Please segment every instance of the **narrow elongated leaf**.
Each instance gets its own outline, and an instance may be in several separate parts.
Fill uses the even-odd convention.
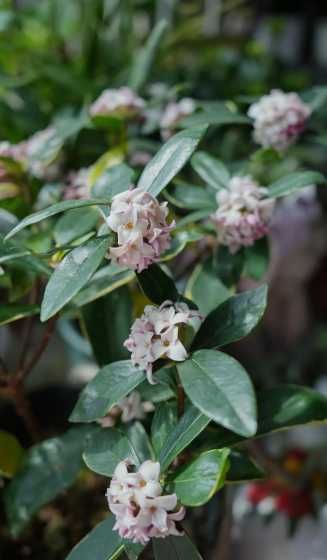
[[[267,294],[267,286],[264,285],[258,288],[232,296],[211,312],[203,322],[198,332],[192,345],[193,349],[220,347],[240,339],[248,335],[258,323],[262,317],[266,306]]]
[[[110,242],[109,238],[97,238],[89,241],[84,245],[78,247],[67,254],[58,266],[52,275],[46,287],[41,307],[41,321],[45,321],[54,315],[70,301],[89,280],[101,263],[108,249]]]
[[[181,183],[180,183],[171,189],[165,191],[164,195],[170,203],[179,208],[195,210],[208,209],[213,213],[217,207],[214,195],[203,187]]]
[[[215,449],[203,453],[198,457],[186,465],[176,471],[173,478],[169,479],[168,488],[169,492],[175,492],[183,505],[194,507],[202,505],[209,501],[216,491],[224,485],[225,479],[229,466],[229,449]]]
[[[112,530],[115,523],[115,518],[112,514],[94,528],[75,546],[66,558],[66,560],[94,560],[110,560],[117,559],[123,553],[124,549],[123,541],[117,531]]]
[[[0,306],[0,326],[28,317],[38,314],[41,308],[37,305],[31,304],[22,305],[13,303],[8,304]]]
[[[180,127],[184,128],[202,126],[215,126],[232,125],[236,124],[241,125],[241,124],[250,125],[252,121],[247,117],[238,113],[229,111],[226,107],[226,109],[221,108],[220,110],[212,111],[204,111],[198,112],[183,119],[179,124]]]
[[[149,437],[144,427],[141,422],[135,421],[126,427],[126,433],[128,438],[132,444],[133,448],[137,450],[137,454],[140,462],[143,462],[149,459],[154,459],[154,454]]]
[[[153,547],[155,560],[203,560],[201,556],[187,535],[185,534],[182,536],[170,536],[164,539],[153,539]]]
[[[128,338],[132,320],[132,301],[130,291],[126,286],[123,286],[95,301],[87,305],[82,308],[82,315],[86,331],[94,353],[95,358],[100,366],[120,360],[127,359],[130,355],[123,343]]]
[[[82,391],[70,417],[70,421],[75,422],[91,422],[103,417],[116,404],[124,397],[138,386],[146,378],[146,374],[141,370],[133,366],[129,360],[124,360],[103,367],[98,373],[86,386]]]
[[[164,189],[183,167],[195,150],[206,130],[206,127],[198,127],[185,130],[175,135],[166,142],[155,156],[147,165],[143,171],[138,183],[138,187],[148,192],[154,196],[156,196]]]
[[[196,304],[203,315],[206,315],[214,310],[217,306],[221,304],[230,296],[230,292],[217,275],[210,260],[207,260],[196,267],[190,277],[186,287],[185,295]]]
[[[92,194],[96,197],[104,198],[110,200],[116,195],[127,190],[132,183],[134,172],[130,167],[123,163],[105,170],[95,182],[92,188]]]
[[[205,428],[209,424],[210,419],[204,415],[194,406],[190,405],[184,414],[180,419],[177,425],[167,438],[160,452],[159,460],[162,470],[166,470],[175,457],[185,449]]]
[[[89,207],[84,208],[78,208],[69,211],[59,218],[54,228],[53,233],[57,244],[62,245],[68,244],[72,241],[81,237],[95,228],[99,220],[99,213],[95,208]]]
[[[139,91],[145,83],[148,77],[152,65],[164,35],[168,27],[168,23],[164,20],[160,20],[156,25],[152,31],[145,45],[138,54],[131,70],[129,82],[129,86],[135,91]]]
[[[90,199],[92,198],[84,200],[83,199],[77,200],[68,200],[57,203],[44,209],[30,215],[25,218],[20,222],[6,235],[5,239],[8,239],[15,235],[20,231],[27,227],[27,226],[32,225],[57,214],[63,212],[67,210],[95,205],[108,205],[108,200],[104,199]]]
[[[108,265],[103,267],[96,272],[86,287],[79,292],[77,296],[74,297],[73,301],[74,305],[81,307],[104,296],[105,295],[130,282],[135,276],[134,272],[128,269],[119,267],[115,263],[111,263]]]
[[[198,152],[192,157],[191,162],[192,167],[205,182],[215,189],[218,190],[222,188],[227,188],[230,178],[230,174],[228,170],[224,164],[219,160],[213,157],[205,152]]]
[[[5,489],[5,508],[11,531],[14,535],[18,535],[20,531],[24,528],[38,509],[52,500],[61,492],[72,484],[83,465],[82,458],[82,453],[88,437],[93,433],[93,429],[89,427],[77,427],[70,430],[61,436],[46,440],[30,449],[25,455],[23,466],[21,470]]]
[[[176,301],[179,299],[179,295],[173,280],[165,273],[159,265],[153,264],[147,269],[138,274],[137,275],[137,279],[144,294],[154,303],[159,305],[166,300]]]
[[[233,358],[223,353],[212,350],[201,350],[196,352],[187,360],[178,365],[178,371],[186,393],[194,405],[204,414],[216,422],[244,436],[253,436],[257,428],[256,418],[257,414],[254,390],[251,382],[244,368]]]
[[[152,444],[156,455],[158,458],[164,443],[169,435],[176,426],[177,422],[177,407],[176,402],[163,402],[157,406],[155,412],[152,423],[151,430],[151,434]]]
[[[265,478],[266,474],[246,453],[239,451],[231,450],[230,457],[230,466],[227,473],[226,478],[226,482],[233,483],[237,483],[250,481]]]
[[[117,465],[120,461],[130,458],[138,466],[142,461],[142,454],[139,457],[138,450],[134,448],[132,441],[128,438],[127,434],[122,431],[113,428],[99,429],[89,441],[83,454],[84,461],[91,470],[99,474],[110,477],[112,476]]]
[[[276,198],[287,195],[297,190],[308,186],[312,184],[318,185],[319,184],[326,183],[326,179],[321,173],[313,171],[304,171],[300,172],[295,172],[288,175],[271,184],[268,188],[268,196],[271,198]]]

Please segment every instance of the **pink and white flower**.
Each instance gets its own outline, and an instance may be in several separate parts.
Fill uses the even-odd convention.
[[[131,118],[137,116],[142,111],[145,106],[145,101],[129,88],[127,87],[122,87],[117,89],[105,89],[91,106],[90,111],[91,116],[95,117],[102,116],[102,117],[109,116],[121,118]]]
[[[90,189],[88,181],[89,173],[89,168],[82,168],[77,171],[72,171],[68,174],[63,196],[64,200],[85,199],[90,198]]]
[[[125,341],[124,345],[131,353],[131,360],[134,365],[137,365],[146,371],[148,380],[151,384],[155,383],[152,376],[152,371],[153,363],[162,358],[166,358],[177,362],[185,360],[188,356],[187,351],[180,339],[180,327],[188,325],[195,331],[199,328],[202,318],[198,311],[192,310],[184,303],[173,303],[170,301],[166,301],[158,307],[150,305],[145,307],[143,315],[134,321],[129,338]]]
[[[286,93],[277,89],[271,91],[269,95],[265,95],[257,102],[251,105],[248,111],[248,115],[254,120],[254,141],[264,147],[271,147],[277,150],[284,150],[294,143],[304,130],[307,121],[311,113],[311,108],[301,100],[301,98],[295,93]]]
[[[162,487],[160,483],[160,463],[149,460],[145,461],[137,470],[131,471],[132,462],[127,459],[118,464],[106,494],[108,501],[109,508],[116,518],[114,529],[118,531],[121,537],[136,543],[146,544],[152,538],[164,538],[170,535],[180,536],[184,534],[176,528],[176,521],[183,520],[186,510],[182,507],[176,511],[177,501],[177,494],[162,495]]]
[[[169,248],[171,241],[170,233],[176,223],[167,224],[166,220],[168,213],[167,202],[159,203],[153,196],[139,188],[134,188],[117,195],[113,199],[107,223],[112,230],[117,233],[117,247],[110,248],[110,255],[114,261],[121,265],[140,272],[159,260],[161,254]]]
[[[222,190],[217,193],[218,210],[211,217],[217,229],[219,242],[229,247],[231,253],[237,252],[241,246],[247,246],[252,245],[254,241],[262,237],[267,234],[269,230],[269,226],[274,206],[274,201],[267,198],[267,189],[261,186],[249,176],[234,176],[230,181],[227,189]]]
[[[163,114],[160,121],[161,133],[163,139],[167,140],[173,135],[173,131],[181,120],[195,111],[196,107],[195,101],[190,98],[184,98],[177,102],[171,102],[167,105]]]
[[[122,423],[127,423],[133,420],[140,420],[144,419],[147,413],[153,411],[154,407],[152,403],[148,401],[142,401],[140,395],[137,391],[133,391],[132,393],[123,399],[109,411],[107,415],[99,420],[98,423],[104,428],[113,427],[120,418]]]

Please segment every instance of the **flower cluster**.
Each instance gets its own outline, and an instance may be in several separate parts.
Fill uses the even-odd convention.
[[[82,168],[79,170],[70,172],[67,177],[67,181],[64,190],[63,198],[66,200],[77,199],[86,199],[90,197],[90,191],[88,183],[89,168]]]
[[[141,420],[145,418],[146,413],[154,410],[154,407],[152,403],[148,401],[142,401],[140,395],[137,391],[133,391],[130,395],[121,400],[118,404],[113,407],[106,416],[98,420],[98,422],[103,428],[114,427],[119,418],[124,423],[130,422],[132,420]]]
[[[198,328],[201,322],[201,317],[198,311],[190,310],[185,303],[173,303],[170,301],[166,301],[158,307],[149,305],[145,307],[143,315],[139,318],[135,320],[131,330],[130,337],[126,340],[124,344],[131,353],[131,359],[133,364],[139,366],[147,372],[147,376],[150,383],[154,383],[152,375],[152,366],[154,362],[161,358],[168,358],[174,361],[184,361],[187,357],[187,352],[183,344],[180,339],[180,327],[187,324],[195,330]]]
[[[160,204],[153,196],[139,188],[134,188],[117,195],[113,199],[110,214],[107,220],[109,226],[117,235],[117,247],[110,248],[110,254],[114,261],[120,265],[140,272],[159,260],[161,254],[169,248],[171,240],[170,233],[174,226],[174,222],[168,225],[166,221],[168,210],[166,202]]]
[[[171,136],[173,131],[181,120],[195,111],[196,107],[194,100],[190,98],[184,98],[177,102],[170,102],[167,106],[162,116],[160,121],[161,133],[164,140],[167,140]]]
[[[285,93],[280,90],[272,90],[269,95],[265,95],[257,102],[251,105],[247,114],[254,120],[254,140],[263,147],[271,147],[280,150],[284,150],[296,141],[299,135],[303,132],[307,120],[311,113],[310,107],[302,101],[296,93]]]
[[[272,214],[274,206],[274,201],[265,197],[268,190],[261,186],[249,176],[235,176],[229,182],[228,189],[222,190],[217,193],[217,198],[218,208],[212,219],[217,229],[219,242],[229,247],[231,253],[237,252],[240,247],[252,245],[254,241],[267,234],[269,224]]]
[[[184,519],[185,511],[182,506],[178,511],[174,511],[177,505],[177,494],[162,495],[162,488],[159,481],[160,471],[160,464],[151,460],[145,461],[134,473],[130,468],[132,464],[128,459],[119,463],[116,468],[106,495],[111,512],[116,516],[116,522],[113,529],[118,531],[120,536],[136,543],[146,544],[152,538],[164,538],[170,535],[178,536],[182,534],[176,527],[175,522]]]
[[[143,99],[138,96],[128,87],[122,87],[118,89],[108,89],[104,90],[95,102],[90,106],[90,112],[93,117],[102,116],[102,117],[109,116],[120,118],[132,118],[138,115],[143,110],[145,103]]]

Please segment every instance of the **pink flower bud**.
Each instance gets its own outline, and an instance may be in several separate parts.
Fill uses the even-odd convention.
[[[128,87],[122,87],[118,89],[108,89],[104,90],[95,102],[90,106],[90,112],[93,117],[102,116],[102,117],[109,116],[120,118],[131,118],[136,116],[141,112],[145,105],[144,100],[138,96]]]

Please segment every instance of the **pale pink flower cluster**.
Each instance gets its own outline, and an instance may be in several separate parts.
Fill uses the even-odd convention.
[[[167,106],[162,116],[160,121],[161,133],[163,139],[166,140],[173,134],[173,131],[181,120],[195,111],[196,105],[193,99],[189,98],[184,98],[177,102],[170,102]]]
[[[185,360],[188,355],[186,350],[180,339],[180,327],[187,324],[196,331],[200,325],[202,318],[198,311],[192,310],[184,302],[174,303],[170,301],[165,301],[158,307],[150,305],[146,306],[143,314],[140,318],[136,319],[132,326],[130,336],[124,343],[125,347],[131,352],[131,360],[133,364],[139,366],[147,372],[148,381],[152,384],[155,383],[152,376],[152,367],[154,362],[161,358],[167,358],[177,362]]]
[[[3,157],[13,159],[17,161],[17,162],[21,162],[24,160],[25,156],[26,146],[26,142],[21,142],[17,144],[11,144],[10,142],[6,141],[1,141],[0,144],[0,157]]]
[[[183,507],[176,511],[177,501],[177,494],[162,495],[162,488],[159,481],[160,473],[160,463],[149,460],[144,462],[136,472],[131,470],[131,463],[128,459],[119,463],[116,468],[106,495],[108,500],[109,508],[116,518],[114,528],[122,538],[130,540],[135,543],[145,544],[152,538],[164,538],[170,535],[178,536],[184,534],[176,528],[175,522],[183,519],[186,511]]]
[[[127,87],[122,87],[117,89],[105,89],[92,105],[91,104],[90,112],[93,117],[100,116],[124,117],[129,118],[137,116],[142,111],[145,106],[145,101],[129,88]]]
[[[104,428],[113,427],[117,422],[120,419],[122,423],[127,423],[133,420],[140,420],[144,419],[147,413],[153,411],[154,407],[152,403],[148,401],[142,401],[140,395],[137,391],[133,391],[132,393],[123,399],[116,405],[112,408],[106,416],[98,420],[98,423]]]
[[[272,90],[269,95],[265,95],[257,102],[251,105],[248,111],[248,115],[254,120],[254,140],[263,147],[271,147],[280,150],[284,150],[296,141],[298,137],[304,130],[307,121],[311,113],[311,108],[301,100],[301,98],[295,93],[285,93],[280,90]]]
[[[140,272],[159,260],[161,254],[169,248],[171,241],[170,233],[176,223],[167,224],[166,220],[168,213],[167,202],[159,203],[153,196],[139,188],[131,189],[115,196],[112,201],[111,209],[107,222],[110,228],[117,233],[117,247],[110,247],[111,258],[120,265]]]
[[[77,199],[85,199],[90,198],[90,190],[88,182],[89,168],[82,168],[79,170],[70,172],[67,177],[67,181],[64,190],[63,198],[66,200]]]
[[[247,246],[252,245],[255,241],[268,233],[269,226],[274,206],[274,200],[267,198],[267,189],[261,186],[249,176],[234,176],[230,181],[227,189],[222,190],[217,193],[217,198],[218,208],[212,219],[218,231],[218,239],[221,244],[228,246],[231,253],[237,252],[241,246]]]

